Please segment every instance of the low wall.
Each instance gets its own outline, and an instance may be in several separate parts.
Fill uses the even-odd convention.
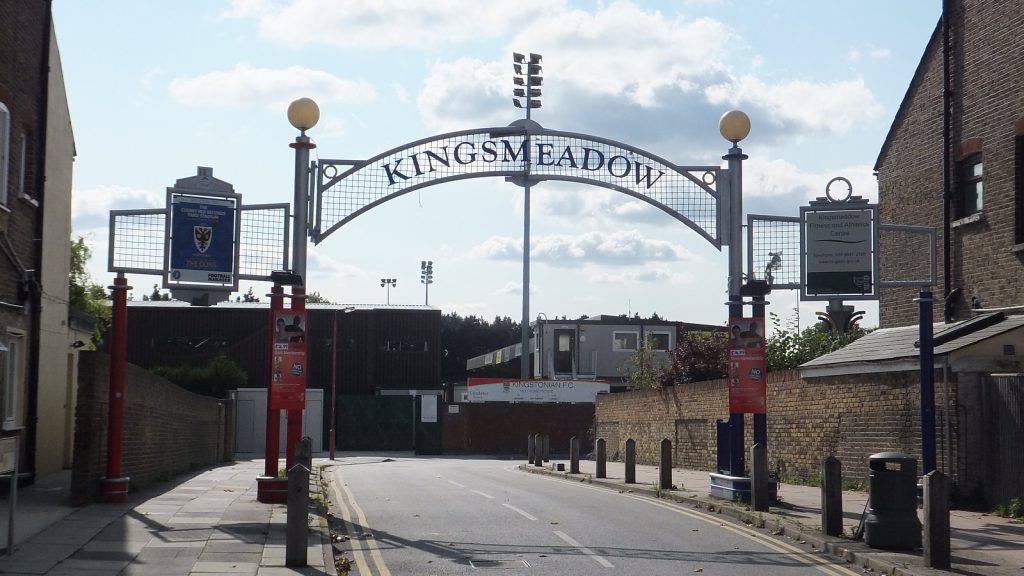
[[[896,451],[907,453],[917,458],[920,471],[920,395],[918,373],[870,374],[851,376],[802,379],[796,371],[768,374],[768,452],[770,469],[785,480],[814,481],[820,476],[821,460],[831,455],[843,462],[843,474],[848,480],[861,481],[867,477],[867,457],[877,452]],[[725,379],[670,387],[657,391],[640,391],[598,396],[596,408],[596,435],[606,439],[609,458],[622,459],[626,439],[637,440],[637,463],[658,464],[660,440],[667,438],[673,442],[674,466],[699,470],[714,470],[716,466],[716,419],[728,420],[728,384]],[[957,462],[957,428],[953,419],[948,447],[944,433],[947,415],[941,386],[937,386],[935,406],[938,468],[949,472],[949,462]],[[949,413],[956,414],[956,384],[950,382]],[[745,438],[748,455],[752,437],[752,418],[747,416]]]
[[[122,474],[131,478],[130,488],[134,490],[178,474],[223,461],[232,453],[228,419],[231,412],[229,400],[220,400],[191,393],[135,365],[127,364],[126,380]],[[78,394],[71,494],[72,504],[79,505],[98,500],[100,495],[100,479],[106,475],[107,456],[110,360],[108,355],[95,352],[81,352],[79,361]]]
[[[569,454],[570,437],[577,436],[581,440],[581,455],[592,451],[595,408],[593,404],[562,404],[496,403],[468,403],[449,405],[458,407],[458,412],[452,412],[449,406],[442,407],[443,416],[442,431],[442,449],[445,454],[526,454],[528,435],[537,433],[550,435],[550,453]]]

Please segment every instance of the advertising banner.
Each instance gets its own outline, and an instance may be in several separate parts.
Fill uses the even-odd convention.
[[[234,283],[235,265],[235,249],[236,201],[231,198],[216,198],[177,194],[172,194],[171,199],[171,232],[169,262],[169,282],[176,283],[230,285]]]
[[[765,347],[765,329],[764,318],[730,318],[729,361],[729,397],[730,413],[745,414],[766,414],[766,383],[767,377]]]
[[[598,394],[610,392],[610,386],[607,382],[590,380],[558,380],[483,378],[468,378],[468,402],[521,402],[544,403],[594,403]]]
[[[281,310],[274,313],[274,322],[271,381],[270,386],[270,409],[301,410],[305,408],[305,398],[307,371],[307,344],[306,340],[307,326],[306,311]]]

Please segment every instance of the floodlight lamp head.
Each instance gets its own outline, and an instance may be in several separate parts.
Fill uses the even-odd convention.
[[[524,108],[519,100],[514,98],[513,101],[515,107],[518,108]]]
[[[320,112],[317,104],[312,99],[303,97],[291,102],[288,108],[287,113],[288,119],[292,126],[298,129],[303,133],[317,124],[320,116]]]
[[[525,57],[523,54],[519,53],[513,52],[513,58],[514,62],[518,63],[522,63],[525,62]]]
[[[530,53],[530,64],[538,64],[542,63],[542,56],[538,54],[534,53]]]
[[[745,113],[739,110],[731,110],[722,116],[719,123],[720,133],[725,139],[731,142],[735,145],[749,134],[751,127],[750,119]]]

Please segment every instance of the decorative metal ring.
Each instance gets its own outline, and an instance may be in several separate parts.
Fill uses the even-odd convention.
[[[831,202],[840,203],[846,202],[852,197],[853,189],[851,182],[847,178],[839,176],[831,179],[826,186],[826,195]],[[846,184],[847,188],[846,196],[842,198],[833,197],[831,193],[831,186],[837,182],[842,182]]]
[[[323,173],[326,178],[333,178],[337,176],[338,171],[337,166],[333,164],[329,164],[323,168]]]
[[[716,181],[716,173],[712,171],[705,171],[701,178],[703,182],[707,185],[713,185]]]

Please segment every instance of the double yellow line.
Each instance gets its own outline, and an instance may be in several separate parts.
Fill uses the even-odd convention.
[[[353,557],[359,576],[391,576],[390,571],[386,565],[376,541],[372,536],[368,522],[364,513],[357,503],[355,497],[339,475],[335,475],[329,483],[335,503],[341,513],[346,533],[352,546]],[[356,518],[364,533],[370,536],[367,540],[361,540],[356,532],[352,514],[353,510]],[[376,573],[372,572],[365,556],[363,548],[364,542],[366,550],[376,568]],[[335,474],[335,470],[331,470],[330,474]]]

